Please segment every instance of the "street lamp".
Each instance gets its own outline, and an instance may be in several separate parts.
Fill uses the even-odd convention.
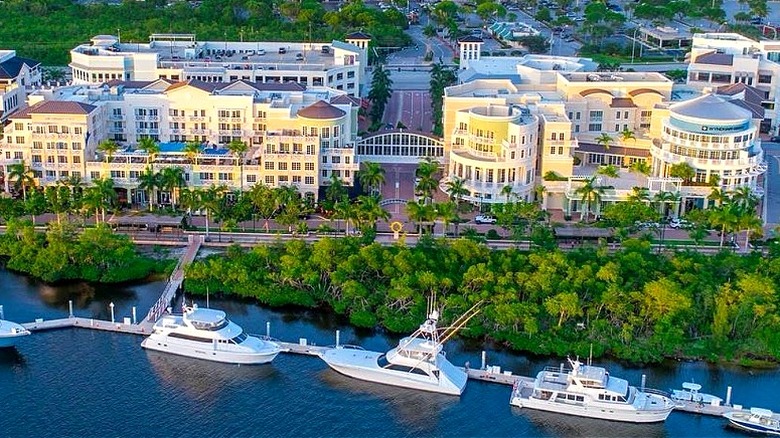
[[[636,35],[638,30],[639,32],[640,28],[641,27],[636,27],[633,34],[632,41],[632,50],[631,61],[632,65],[634,62],[635,46],[636,40]]]

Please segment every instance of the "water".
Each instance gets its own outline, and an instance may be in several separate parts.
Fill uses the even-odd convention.
[[[189,359],[140,349],[140,336],[72,329],[37,333],[25,339],[16,350],[0,352],[0,435],[10,437],[41,436],[71,437],[140,436],[190,437],[195,436],[391,436],[639,436],[643,437],[684,436],[744,436],[725,426],[725,420],[673,412],[665,424],[633,425],[583,419],[513,408],[508,403],[510,387],[471,381],[461,399],[350,380],[330,370],[318,358],[282,354],[269,366],[232,366]],[[125,287],[49,286],[0,270],[0,304],[4,304],[6,317],[19,322],[66,316],[68,299],[73,299],[76,316],[109,318],[108,302],[114,302],[117,318],[128,315],[135,304],[143,315],[164,287],[161,282]],[[639,370],[607,362],[610,372],[638,385],[644,372],[650,387],[668,389],[693,379],[707,391],[725,397],[726,385],[734,386],[734,402],[780,410],[778,371],[745,371],[738,368],[711,367],[700,363],[674,363]],[[274,311],[236,301],[211,299],[211,306],[223,309],[249,332],[264,333],[266,320],[272,323],[272,336],[294,343],[301,336],[321,345],[333,343],[333,330],[341,329],[341,341],[379,350],[389,349],[398,339],[367,331],[355,331],[331,317],[316,312]],[[560,359],[540,359],[489,349],[489,362],[525,375],[534,375],[542,366],[560,364]],[[451,342],[446,349],[454,364],[479,364],[482,346]]]

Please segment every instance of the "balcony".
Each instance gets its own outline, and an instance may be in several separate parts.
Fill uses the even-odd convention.
[[[168,120],[173,121],[185,121],[186,119],[186,117],[182,115],[169,115],[168,118]]]
[[[143,129],[138,129],[136,130],[136,134],[141,135],[145,135],[143,134],[150,135],[159,135],[160,131],[159,129],[155,128],[147,128]]]
[[[189,115],[188,120],[193,121],[205,121],[207,117],[203,116],[190,116]]]
[[[160,119],[159,115],[136,115],[135,118],[138,121],[159,121]]]
[[[121,121],[125,119],[125,115],[123,114],[112,114],[107,118],[111,121]]]
[[[209,135],[211,131],[208,129],[192,129],[189,131],[193,134],[202,135]]]

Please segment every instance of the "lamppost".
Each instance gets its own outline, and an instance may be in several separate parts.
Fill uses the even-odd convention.
[[[636,27],[633,34],[632,41],[632,47],[631,62],[633,65],[634,61],[635,47],[636,39],[636,35],[637,33],[640,29],[640,27]],[[641,50],[641,45],[640,48]],[[640,56],[641,58],[641,53]]]

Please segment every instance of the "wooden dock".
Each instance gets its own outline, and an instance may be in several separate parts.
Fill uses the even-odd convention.
[[[494,372],[492,368],[488,367],[489,368],[482,369],[460,368],[460,369],[465,371],[470,379],[499,384],[513,386],[519,382],[529,382],[533,383],[534,379],[530,377],[512,374],[513,373],[507,371],[503,372]]]
[[[70,317],[61,319],[45,320],[38,319],[34,322],[21,324],[24,327],[32,332],[68,328],[80,328],[105,331],[147,336],[150,333],[152,325],[145,322],[138,324],[126,324],[123,322],[113,322],[105,320],[77,317]]]
[[[202,236],[198,235],[188,235],[189,244],[170,276],[161,296],[151,308],[144,320],[153,324],[163,315],[171,304],[184,280],[184,271],[187,265],[193,262],[202,244],[203,240]]]

